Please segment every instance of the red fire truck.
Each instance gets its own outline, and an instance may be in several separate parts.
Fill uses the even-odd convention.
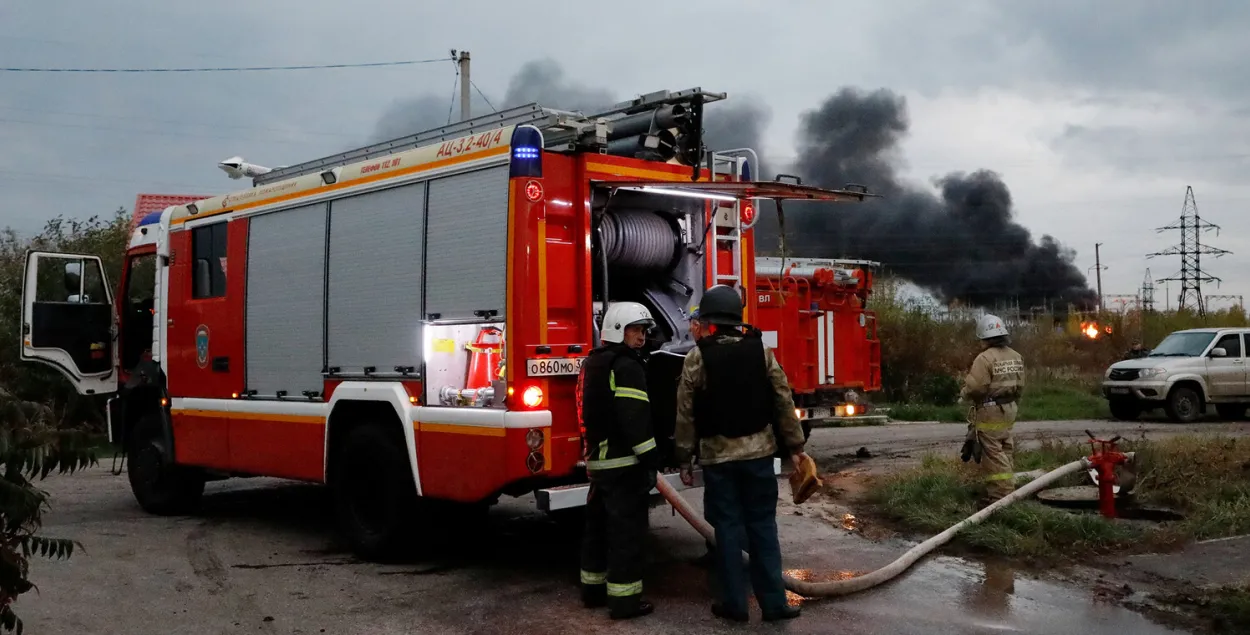
[[[255,176],[252,188],[167,208],[140,220],[115,297],[95,256],[28,253],[24,285],[22,357],[58,368],[83,394],[108,395],[109,439],[126,447],[132,491],[142,508],[156,514],[185,513],[200,499],[207,479],[262,475],[329,484],[341,532],[360,556],[374,558],[412,537],[420,498],[479,504],[531,493],[547,512],[584,505],[587,488],[575,395],[576,374],[598,337],[597,321],[608,301],[640,301],[658,318],[649,367],[658,442],[672,437],[677,372],[689,347],[688,312],[713,283],[753,290],[755,200],[861,201],[868,194],[860,187],[837,190],[750,179],[752,151],[705,152],[702,138],[703,107],[725,96],[696,89],[648,94],[591,117],[532,104]],[[748,318],[756,311],[755,294],[745,293]]]
[[[876,315],[866,308],[872,291],[873,273],[880,263],[863,260],[839,260],[761,257],[756,259],[757,324],[789,377],[797,408],[806,428],[812,421],[865,415],[871,410],[871,404],[864,399],[864,393],[881,390],[880,342],[877,337]]]

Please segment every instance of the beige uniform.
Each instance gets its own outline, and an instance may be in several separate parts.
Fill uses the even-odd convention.
[[[1024,386],[1024,365],[1021,355],[1007,346],[990,347],[978,355],[964,381],[960,397],[972,403],[969,434],[975,434],[982,447],[983,456],[980,464],[985,476],[989,498],[998,499],[1014,491],[1012,456],[1014,448],[1011,434],[1018,412],[1018,401]]]

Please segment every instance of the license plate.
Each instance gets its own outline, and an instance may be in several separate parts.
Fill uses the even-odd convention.
[[[830,418],[831,412],[829,408],[823,407],[815,407],[810,409],[810,419],[825,419]]]
[[[1130,394],[1130,389],[1125,387],[1113,387],[1109,389],[1109,393],[1116,394]]]
[[[570,375],[578,375],[585,360],[584,356],[576,358],[557,358],[527,359],[527,372],[529,377],[540,377]]]

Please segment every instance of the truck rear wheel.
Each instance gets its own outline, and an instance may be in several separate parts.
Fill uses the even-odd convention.
[[[1141,414],[1142,410],[1141,406],[1135,401],[1130,399],[1113,399],[1109,401],[1110,412],[1115,419],[1123,421],[1133,421],[1138,419]]]
[[[199,506],[207,479],[201,470],[172,463],[165,458],[162,424],[159,412],[152,412],[138,421],[131,431],[127,442],[128,466],[127,470],[132,492],[142,509],[149,513],[160,515],[178,515],[190,513]]]
[[[367,424],[350,429],[335,455],[330,482],[339,531],[353,552],[363,559],[380,562],[392,561],[407,556],[417,538],[413,533],[416,522],[418,500],[408,454],[399,435],[379,424]]]
[[[1187,386],[1176,386],[1169,395],[1165,407],[1166,413],[1173,422],[1180,423],[1191,423],[1198,419],[1202,411],[1202,398],[1196,390]]]

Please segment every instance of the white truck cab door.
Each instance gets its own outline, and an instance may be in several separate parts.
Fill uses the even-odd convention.
[[[68,378],[80,394],[97,395],[117,392],[115,317],[109,284],[105,277],[100,258],[94,256],[31,251],[26,254],[22,301],[21,359],[53,366]]]

